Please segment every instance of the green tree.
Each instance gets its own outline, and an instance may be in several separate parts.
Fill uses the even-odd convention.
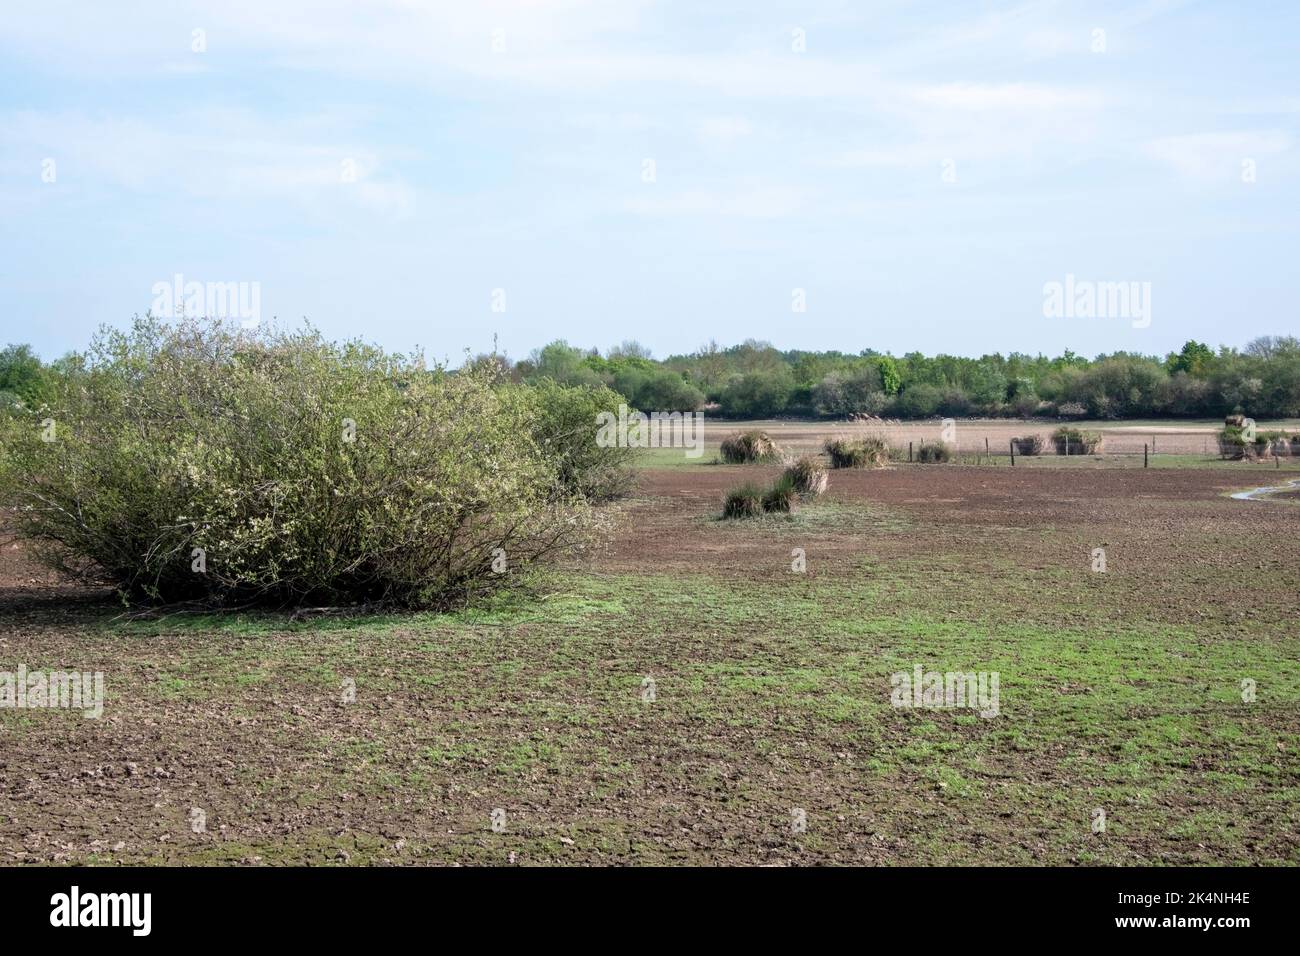
[[[741,418],[768,417],[782,412],[788,404],[794,385],[793,376],[787,367],[781,365],[778,369],[758,371],[738,376],[731,380],[723,391],[720,402],[724,414]]]
[[[1200,377],[1207,371],[1214,358],[1214,353],[1207,345],[1189,339],[1178,354],[1170,356],[1166,364],[1170,373],[1183,372],[1194,377]]]
[[[892,396],[897,394],[902,384],[902,377],[895,359],[890,356],[875,356],[872,360],[876,368],[881,383],[881,387],[885,394]]]
[[[0,394],[7,393],[29,406],[37,406],[48,397],[51,391],[49,372],[27,344],[9,344],[0,354]]]

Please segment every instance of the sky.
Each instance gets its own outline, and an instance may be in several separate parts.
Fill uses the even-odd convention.
[[[247,283],[262,322],[312,323],[331,338],[360,338],[453,361],[497,346],[515,359],[556,338],[601,350],[633,338],[660,357],[756,337],[783,348],[964,354],[1176,351],[1188,338],[1239,347],[1260,334],[1296,334],[1300,196],[1300,4],[1289,2],[828,2],[576,0],[245,0],[9,3],[0,17],[0,342],[30,342],[46,359],[86,346],[94,330],[158,307],[164,283]],[[1071,283],[1134,283],[1150,297],[1147,314],[1046,314],[1047,287]]]

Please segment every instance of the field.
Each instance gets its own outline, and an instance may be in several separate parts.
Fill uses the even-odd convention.
[[[1216,434],[1223,426],[1222,421],[1189,421],[1074,422],[1071,426],[1101,434],[1104,439],[1100,458],[1142,456],[1146,445],[1156,455],[1213,457],[1216,447]],[[836,423],[768,421],[739,424],[715,420],[706,423],[705,434],[710,448],[727,434],[740,428],[756,427],[767,431],[784,447],[797,451],[819,451],[823,438],[830,434],[880,433],[894,446],[905,450],[909,442],[937,441],[943,436],[943,424],[938,418],[922,421],[883,421]],[[954,419],[950,442],[962,456],[982,455],[987,446],[993,457],[1008,457],[1010,439],[1038,434],[1046,441],[1059,423],[1040,420],[974,419]],[[1281,430],[1300,431],[1300,421],[1258,422],[1259,431]]]
[[[778,468],[713,465],[720,425],[699,460],[666,449],[645,454],[634,496],[615,506],[616,531],[605,549],[550,571],[527,591],[457,615],[290,619],[272,614],[126,619],[105,595],[42,572],[14,542],[0,552],[0,668],[103,670],[109,699],[98,721],[56,710],[0,711],[0,860],[6,863],[615,864],[1300,864],[1300,552],[1294,499],[1232,500],[1228,493],[1300,475],[1300,462],[1234,463],[1200,455],[1201,432],[1152,424],[1128,433],[1171,442],[1147,470],[1127,459],[1037,459],[1030,467],[897,464],[883,471],[833,472],[829,494],[787,516],[728,523],[717,518],[725,489]],[[999,713],[891,706],[891,674],[923,670],[998,673]],[[812,449],[835,427],[776,425],[779,441]],[[958,422],[975,454],[986,431],[1004,444],[1019,425]],[[937,423],[899,425],[895,441],[937,437]],[[1096,548],[1105,549],[1106,572],[1093,570]]]

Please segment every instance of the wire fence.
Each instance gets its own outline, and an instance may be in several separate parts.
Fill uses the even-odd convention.
[[[1170,425],[1151,428],[1083,422],[1068,426],[1101,438],[1089,452],[1071,441],[1067,457],[1063,443],[1059,448],[1051,435],[1062,423],[942,420],[934,419],[925,421],[817,422],[768,421],[760,422],[709,422],[705,436],[711,448],[726,434],[756,428],[767,431],[784,451],[801,454],[821,452],[825,439],[876,436],[886,440],[896,460],[917,460],[922,444],[944,443],[952,460],[1009,464],[1012,457],[1042,460],[1086,457],[1150,461],[1177,457],[1212,460],[1235,456],[1280,463],[1300,462],[1300,432],[1263,447],[1250,446],[1221,455],[1218,428]],[[1029,454],[1028,440],[1035,435],[1040,443],[1037,454]]]

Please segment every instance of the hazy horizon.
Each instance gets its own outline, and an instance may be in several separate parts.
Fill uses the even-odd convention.
[[[1054,359],[1062,356],[1065,350],[1090,361],[1118,350],[1088,354],[1069,348],[1057,351],[1014,349],[977,352],[943,352],[912,348],[896,351],[875,349],[869,344],[854,349],[831,346],[822,350],[750,337],[761,344],[770,345],[779,352],[839,352],[845,355],[856,356],[867,350],[900,358],[909,353],[920,353],[928,357],[939,355],[976,359],[997,353],[1005,357],[1015,354]],[[358,339],[400,353],[422,350],[428,357],[439,360],[454,368],[475,357],[493,352],[492,342],[485,349],[471,349],[468,345],[452,352],[420,342],[410,346],[388,345],[361,332],[330,335],[316,323],[309,323],[328,337],[336,341]],[[626,339],[606,344],[581,342],[557,336],[521,352],[509,352],[499,345],[497,352],[514,363],[526,359],[543,346],[562,339],[571,347],[606,356],[630,342],[645,346],[640,339]],[[51,362],[71,352],[84,352],[99,328],[89,331],[85,342],[56,353],[43,352],[19,331],[12,332],[0,346],[29,344],[43,361]],[[707,340],[692,348],[676,348],[663,353],[650,349],[652,359],[659,362],[674,358],[692,356],[709,344]],[[274,326],[287,329],[303,327],[303,321],[289,322],[274,318],[262,322],[262,327],[268,330]],[[1163,360],[1171,353],[1178,353],[1181,343],[1161,353],[1132,349],[1132,353]],[[1241,351],[1249,342],[1211,342],[1203,342],[1217,353],[1222,346]],[[747,340],[715,342],[720,351],[743,345]],[[122,321],[103,324],[123,331],[129,327],[133,316]],[[1282,335],[1291,333],[1262,333],[1262,335]]]

